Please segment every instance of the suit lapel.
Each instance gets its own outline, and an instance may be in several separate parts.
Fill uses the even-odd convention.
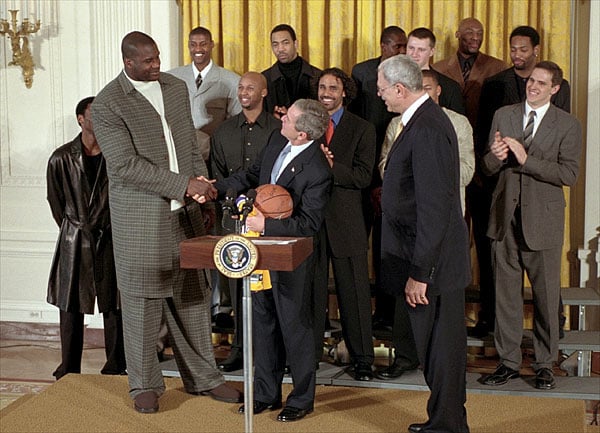
[[[292,181],[296,175],[300,174],[303,170],[305,164],[309,163],[313,156],[316,150],[320,151],[319,147],[320,145],[316,139],[310,146],[294,158],[290,162],[285,168],[278,179],[276,183],[280,185],[285,187],[289,185]]]
[[[536,131],[530,146],[529,152],[533,149],[540,147],[542,143],[548,142],[547,137],[549,135],[555,130],[556,126],[556,111],[555,107],[551,104]]]
[[[399,147],[400,143],[405,135],[405,134],[409,132],[416,119],[421,116],[424,111],[430,103],[432,104],[434,103],[429,97],[415,112],[408,122],[404,127],[394,142],[388,154],[386,161],[386,168],[387,166],[387,162],[390,158],[394,151]]]

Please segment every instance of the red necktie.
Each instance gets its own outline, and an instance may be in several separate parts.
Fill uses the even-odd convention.
[[[334,133],[334,124],[332,119],[330,117],[329,122],[325,135],[326,141],[329,146]]]

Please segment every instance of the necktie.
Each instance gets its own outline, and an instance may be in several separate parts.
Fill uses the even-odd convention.
[[[399,122],[396,126],[395,134],[394,135],[394,140],[396,140],[400,134],[404,127],[404,126],[403,122]]]
[[[202,78],[201,74],[197,74],[199,75],[197,76],[195,82],[197,90],[198,89],[202,83]]]
[[[462,70],[463,81],[465,82],[468,80],[472,66],[470,61],[468,59],[466,62],[465,60],[464,66]]]
[[[537,113],[533,110],[529,112],[527,123],[524,129],[523,134],[523,144],[526,149],[529,147],[533,139],[534,119]]]
[[[271,174],[271,182],[272,184],[276,183],[278,177],[282,167],[283,163],[287,156],[291,151],[291,144],[287,144],[284,148],[280,153],[273,166]]]
[[[332,137],[334,133],[334,123],[332,119],[330,117],[327,129],[325,133],[325,136],[328,146],[331,141]]]

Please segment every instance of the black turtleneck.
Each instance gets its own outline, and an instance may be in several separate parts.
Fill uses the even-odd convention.
[[[278,62],[278,66],[280,71],[285,79],[287,92],[289,96],[291,101],[295,101],[298,97],[298,85],[302,67],[302,60],[300,56],[297,56],[294,60],[288,63],[284,63]]]

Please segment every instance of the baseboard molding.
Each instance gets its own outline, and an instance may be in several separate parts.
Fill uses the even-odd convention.
[[[0,321],[0,340],[4,341],[11,340],[29,341],[50,342],[60,342],[60,328],[58,324],[48,323],[34,323],[20,322]],[[93,328],[86,327],[84,334],[84,344],[88,347],[104,347],[104,336],[103,329]]]
[[[35,301],[4,301],[3,299],[0,309],[0,320],[3,322],[17,322],[40,323],[48,323],[59,324],[59,311],[56,307],[45,302]]]

